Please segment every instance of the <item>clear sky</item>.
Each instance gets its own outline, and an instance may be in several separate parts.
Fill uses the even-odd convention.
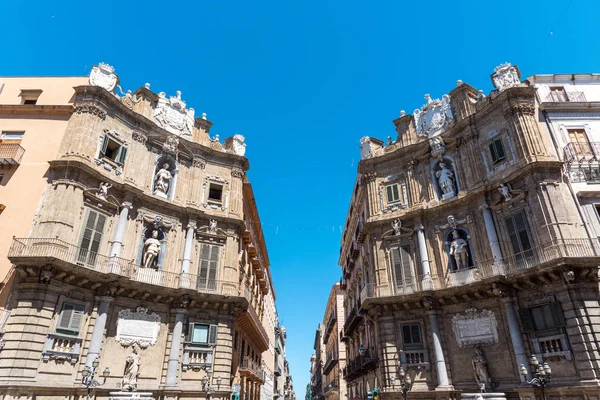
[[[211,133],[224,138],[239,132],[246,136],[251,179],[265,232],[276,290],[279,315],[288,332],[287,353],[298,397],[304,397],[315,330],[322,317],[329,290],[342,273],[337,264],[341,234],[359,160],[358,140],[366,134],[384,139],[395,134],[391,121],[404,109],[409,113],[422,105],[425,92],[436,98],[453,89],[458,78],[487,93],[493,88],[489,77],[496,65],[507,61],[518,65],[524,77],[537,73],[573,73],[600,72],[598,16],[600,12],[599,0],[493,1],[285,1],[106,1],[4,1],[0,5],[0,34],[2,38],[0,75],[86,75],[100,60],[115,66],[124,90],[134,90],[149,81],[152,91],[174,95],[177,89],[198,117],[203,111],[214,124]]]

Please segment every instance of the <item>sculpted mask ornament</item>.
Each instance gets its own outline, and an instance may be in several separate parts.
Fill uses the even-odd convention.
[[[450,105],[450,98],[447,94],[443,95],[441,100],[438,99],[432,100],[429,94],[425,94],[425,100],[428,102],[420,109],[416,109],[413,114],[417,131],[417,135],[424,137],[432,138],[439,135],[454,121]]]
[[[233,150],[236,155],[243,156],[245,155],[246,147],[245,141],[245,137],[244,136],[239,134],[235,134],[233,137]]]
[[[186,109],[186,103],[181,100],[181,92],[177,90],[177,95],[167,99],[166,94],[163,92],[159,93],[159,97],[157,103],[153,112],[153,116],[161,127],[174,134],[185,137],[191,137],[194,125],[194,114],[195,112],[193,108]]]
[[[517,67],[513,66],[509,63],[505,63],[496,67],[492,76],[493,85],[501,92],[509,88],[511,88],[520,84],[520,73]]]
[[[116,74],[114,74],[114,68],[107,64],[101,62],[98,66],[93,67],[89,77],[89,81],[90,85],[95,86],[101,87],[110,92],[114,92],[113,91],[118,82],[118,78]]]

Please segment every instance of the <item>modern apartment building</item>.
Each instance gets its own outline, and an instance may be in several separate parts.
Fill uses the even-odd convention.
[[[552,378],[544,391],[549,398],[598,398],[600,372],[598,338],[600,334],[598,276],[600,257],[594,187],[595,181],[594,122],[597,109],[593,100],[598,90],[596,75],[537,75],[521,83],[518,67],[503,63],[490,75],[495,88],[488,96],[463,82],[437,100],[426,94],[425,103],[411,115],[403,111],[394,122],[397,135],[384,141],[369,137],[361,138],[361,159],[342,240],[341,265],[346,286],[343,337],[348,352],[344,377],[348,385],[347,399],[366,398],[375,390],[388,399],[401,398],[403,386],[409,388],[408,398],[449,399],[465,392],[501,392],[509,399],[535,399],[541,391],[528,383],[546,362],[551,369]],[[539,366],[531,368],[531,356],[535,356]]]
[[[245,173],[249,168],[243,136],[236,135],[221,141],[209,133],[212,125],[204,113],[199,119],[178,93],[173,96],[151,91],[149,83],[134,92],[114,93],[119,80],[112,67],[101,63],[85,78],[0,78],[0,112],[2,180],[0,191],[2,234],[0,245],[2,274],[14,264],[15,280],[6,308],[11,314],[2,324],[3,344],[0,355],[0,394],[6,398],[58,398],[88,396],[103,398],[208,398],[229,399],[236,391],[242,400],[258,400],[265,377],[262,357],[269,347],[269,336],[265,327],[265,298],[273,292],[268,257],[254,195]]]
[[[344,323],[344,290],[340,283],[336,283],[331,289],[324,315],[323,324],[324,328],[323,337],[323,345],[325,349],[325,357],[322,370],[323,378],[323,394],[326,400],[333,400],[346,399],[346,381],[339,378],[342,376],[341,372],[346,366],[346,349],[344,344],[341,340]]]

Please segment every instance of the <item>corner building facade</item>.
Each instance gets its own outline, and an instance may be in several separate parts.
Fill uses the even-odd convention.
[[[411,115],[403,113],[394,122],[398,136],[385,142],[369,137],[361,138],[361,160],[344,232],[340,261],[346,288],[343,338],[348,352],[344,374],[348,387],[348,399],[365,398],[375,388],[383,398],[400,399],[401,367],[413,379],[409,398],[448,399],[457,397],[460,392],[478,392],[483,383],[487,392],[504,392],[509,399],[534,399],[541,394],[523,382],[519,367],[524,366],[531,380],[530,355],[552,366],[553,375],[545,394],[551,398],[598,399],[600,368],[597,336],[600,332],[598,278],[600,251],[596,236],[588,234],[572,190],[564,174],[564,166],[540,113],[535,87],[527,81],[521,82],[518,67],[503,63],[491,76],[496,89],[487,96],[459,80],[455,89],[437,101],[426,95],[426,103]]]
[[[244,172],[249,168],[243,136],[237,134],[223,143],[208,134],[212,125],[203,114],[199,119],[180,97],[151,92],[149,85],[120,96],[113,92],[119,80],[112,67],[101,63],[73,89],[65,130],[56,154],[50,158],[43,194],[28,237],[15,237],[7,255],[17,274],[7,306],[10,315],[2,327],[3,345],[0,355],[0,393],[7,398],[76,398],[87,394],[82,372],[98,363],[96,380],[102,383],[102,374],[107,381],[93,390],[94,397],[105,398],[119,389],[151,393],[152,398],[229,398],[236,387],[242,399],[258,400],[264,379],[261,355],[269,348],[269,339],[263,324],[264,298],[272,289],[267,252],[252,190]]]

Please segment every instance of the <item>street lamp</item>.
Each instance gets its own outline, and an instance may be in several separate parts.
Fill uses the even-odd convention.
[[[104,385],[108,376],[110,375],[110,371],[108,367],[105,368],[102,373],[103,379],[102,383],[101,383],[95,379],[97,369],[99,365],[99,358],[96,358],[92,363],[92,367],[86,365],[82,372],[82,384],[86,387],[87,391],[87,397],[89,398],[96,387]]]
[[[541,388],[542,400],[546,400],[545,394],[545,390],[546,386],[551,380],[551,376],[552,372],[551,368],[547,362],[540,364],[535,355],[532,355],[530,361],[533,377],[531,381],[527,381],[528,372],[525,366],[522,363],[520,367],[520,373],[524,376],[525,382],[535,388]]]
[[[207,395],[207,399],[211,396],[214,391],[210,382],[212,381],[212,376],[211,376],[207,374],[201,380],[202,385],[202,389]],[[218,382],[219,381],[221,380],[217,378]]]
[[[400,377],[400,391],[402,395],[403,400],[407,400],[407,393],[412,389],[413,383],[411,379],[409,373],[408,375],[402,366],[401,365],[398,374]],[[394,382],[395,381],[395,377],[394,376],[393,381]]]

